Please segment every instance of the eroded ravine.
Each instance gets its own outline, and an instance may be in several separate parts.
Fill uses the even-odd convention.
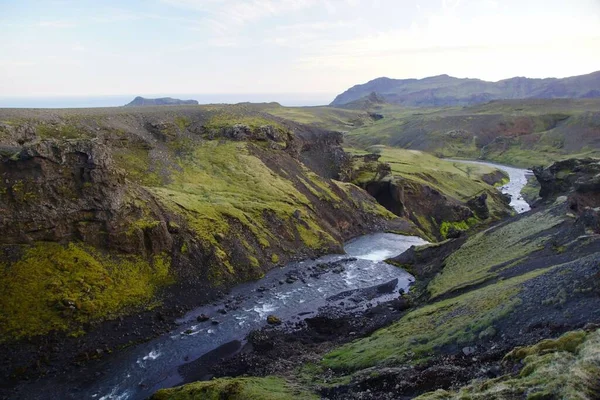
[[[314,316],[321,307],[342,303],[349,312],[397,297],[399,289],[407,289],[414,278],[406,272],[382,261],[403,252],[411,246],[426,243],[423,239],[384,233],[361,236],[345,245],[346,255],[328,255],[315,260],[297,262],[269,272],[265,278],[255,282],[239,285],[221,302],[197,308],[178,321],[178,329],[144,344],[139,345],[92,363],[60,382],[42,380],[23,389],[22,396],[34,399],[79,399],[84,398],[104,400],[123,399],[145,399],[160,388],[171,387],[185,382],[205,378],[202,362],[231,355],[241,347],[245,337],[251,331],[265,326],[267,315],[275,315],[291,328],[297,322],[306,317]],[[488,165],[505,170],[512,181],[499,190],[512,196],[511,204],[518,213],[528,211],[529,207],[519,195],[526,181],[527,170],[480,162],[460,160]],[[204,314],[210,316],[210,320],[198,323],[198,316]],[[340,301],[340,293],[346,301]]]

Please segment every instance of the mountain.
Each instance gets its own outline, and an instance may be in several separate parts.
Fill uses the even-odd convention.
[[[199,105],[198,101],[194,100],[186,100],[176,99],[169,97],[150,99],[139,96],[137,96],[134,100],[124,106],[128,107],[141,106],[153,106],[176,105]]]
[[[559,79],[555,78],[537,79],[518,77],[492,82],[477,79],[465,78],[457,78],[446,75],[442,75],[418,79],[392,79],[384,77],[375,79],[364,84],[354,86],[336,97],[330,105],[335,106],[343,106],[361,99],[374,93],[389,103],[398,104],[405,106],[420,107],[463,106],[504,99],[521,99],[536,98],[540,99],[567,98],[600,98],[600,70],[590,74]]]

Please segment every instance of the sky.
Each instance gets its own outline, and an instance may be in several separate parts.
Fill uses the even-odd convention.
[[[540,77],[561,77],[589,73],[600,69],[600,0],[175,0],[99,1],[77,0],[0,0],[0,96],[91,96],[160,93],[303,93],[335,95],[354,85],[382,76],[394,78],[419,78],[442,74],[496,81],[515,76]]]

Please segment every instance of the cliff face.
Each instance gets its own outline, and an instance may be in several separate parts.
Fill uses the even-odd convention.
[[[222,107],[217,109],[133,112],[110,110],[33,112],[5,111],[0,117],[0,205],[0,255],[2,292],[0,296],[0,343],[55,331],[80,334],[92,328],[93,323],[158,305],[171,290],[182,296],[261,277],[266,271],[293,258],[340,251],[343,240],[376,229],[384,229],[394,216],[378,205],[368,194],[351,184],[335,183],[308,168],[312,160],[335,160],[343,156],[337,140],[321,139],[316,131],[304,132],[301,125],[288,125],[236,107]],[[325,165],[315,170],[335,176],[335,168]],[[400,225],[410,231],[408,222]]]
[[[389,211],[414,223],[421,231],[423,235],[431,240],[441,240],[458,237],[472,226],[486,224],[510,215],[512,211],[506,198],[493,186],[507,178],[501,171],[488,168],[463,171],[462,167],[421,152],[384,148],[382,154],[354,155],[351,168],[344,177],[348,180],[362,187]]]

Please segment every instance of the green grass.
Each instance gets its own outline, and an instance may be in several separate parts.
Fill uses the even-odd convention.
[[[483,181],[481,176],[495,172],[494,168],[478,164],[467,164],[443,160],[432,155],[421,151],[400,149],[383,146],[376,146],[377,150],[381,156],[379,161],[390,164],[393,174],[418,183],[428,185],[457,200],[467,200],[484,191],[491,187]],[[367,152],[351,148],[345,149],[352,154],[366,154]],[[368,180],[373,179],[373,175],[361,177]]]
[[[166,255],[156,256],[149,260],[136,256],[107,256],[86,245],[71,243],[64,246],[56,243],[40,242],[30,246],[21,246],[22,255],[16,262],[3,262],[0,267],[0,341],[44,334],[54,330],[77,334],[81,333],[84,324],[116,317],[131,307],[150,306],[156,290],[172,282],[169,259]]]
[[[397,365],[406,363],[419,364],[434,356],[444,346],[468,343],[476,339],[480,333],[492,326],[498,320],[515,309],[520,302],[517,296],[521,289],[522,283],[549,270],[539,270],[528,274],[513,278],[449,299],[435,302],[412,311],[389,327],[378,330],[370,336],[343,346],[329,353],[323,358],[322,366],[341,372],[351,372],[375,366]]]
[[[549,238],[540,235],[545,231],[563,222],[564,218],[552,215],[551,209],[533,214],[514,222],[489,229],[479,233],[468,239],[465,244],[446,259],[444,269],[430,282],[428,289],[431,296],[436,297],[472,285],[480,283],[497,275],[497,271],[492,271],[492,268],[521,258],[543,248]]]
[[[459,399],[482,400],[527,399],[555,399],[592,400],[600,397],[600,383],[597,379],[600,375],[600,330],[589,334],[582,331],[572,331],[557,339],[545,340],[535,345],[525,348],[518,348],[507,355],[506,359],[512,361],[522,360],[524,366],[517,375],[506,375],[498,378],[487,380],[477,380],[457,391],[450,391],[440,390],[419,396],[417,400],[446,400]]]
[[[341,131],[348,131],[361,126],[370,126],[373,122],[367,112],[341,109],[329,107],[291,107],[271,106],[263,110],[272,115],[305,124],[312,125],[325,129]]]
[[[319,396],[298,388],[281,378],[275,377],[265,377],[263,378],[236,378],[230,379],[226,378],[194,383],[170,389],[164,389],[160,390],[151,397],[151,400],[318,400]]]

